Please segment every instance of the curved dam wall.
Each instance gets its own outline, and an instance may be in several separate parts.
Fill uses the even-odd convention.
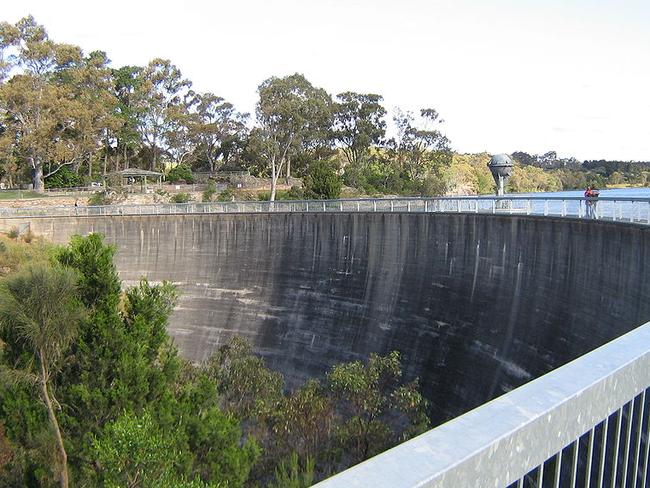
[[[64,244],[72,234],[101,233],[118,248],[117,266],[127,284],[144,276],[154,281],[169,280],[179,284],[182,296],[169,328],[184,357],[200,362],[236,334],[249,338],[271,367],[283,372],[289,386],[321,374],[337,362],[366,358],[371,352],[401,351],[408,378],[419,376],[423,393],[432,401],[434,422],[442,421],[464,412],[593,349],[650,319],[650,283],[645,269],[650,260],[650,227],[557,218],[466,214],[299,213],[287,214],[177,215],[29,219],[32,231]]]

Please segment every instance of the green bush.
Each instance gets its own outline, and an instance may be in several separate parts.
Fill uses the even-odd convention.
[[[227,188],[221,192],[218,196],[217,200],[221,202],[226,202],[231,201],[233,200],[235,195],[234,194],[233,190],[229,188]]]
[[[202,201],[205,202],[210,202],[215,194],[217,190],[216,187],[216,183],[212,180],[210,180],[207,185],[207,186],[202,195]]]
[[[55,173],[45,178],[44,183],[46,188],[66,188],[83,186],[83,178],[77,173],[72,170],[69,167],[65,166]]]
[[[332,167],[325,161],[316,161],[310,165],[308,173],[304,180],[304,197],[310,199],[334,199],[339,198],[341,190],[341,180]]]
[[[184,182],[190,184],[194,183],[194,179],[191,168],[188,165],[180,164],[170,170],[166,177],[167,181],[173,183]]]
[[[109,195],[107,191],[100,191],[92,194],[88,199],[88,205],[93,206],[97,206],[110,205],[113,201],[111,196]]]
[[[186,203],[191,201],[192,199],[191,195],[189,193],[185,193],[181,192],[181,193],[174,194],[170,200],[174,203]]]

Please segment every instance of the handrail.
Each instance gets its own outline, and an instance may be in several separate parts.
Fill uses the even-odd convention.
[[[522,486],[527,479],[542,487],[542,479],[554,482],[548,486],[560,486],[561,479],[573,482],[565,486],[577,486],[577,480],[592,476],[599,486],[636,486],[637,476],[645,481],[648,468],[649,426],[645,419],[648,415],[650,396],[646,394],[650,383],[650,322],[551,372],[440,426],[315,485],[319,488],[416,488],[495,487]],[[611,433],[618,430],[617,450],[608,445],[607,427]],[[628,472],[634,474],[634,484],[630,477],[625,481]],[[625,430],[621,434],[621,421]]]
[[[482,213],[524,215],[534,215],[611,220],[650,224],[650,198],[628,197],[599,197],[595,198],[573,197],[508,195],[499,197],[491,196],[440,197],[432,198],[408,197],[372,199],[368,198],[321,200],[240,201],[173,204],[130,204],[99,206],[15,207],[0,207],[0,218],[51,217],[84,217],[132,215],[192,214],[295,212],[427,212]]]

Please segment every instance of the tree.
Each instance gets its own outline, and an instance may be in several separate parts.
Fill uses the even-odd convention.
[[[258,87],[259,99],[256,111],[271,174],[271,201],[275,200],[278,180],[285,165],[287,166],[287,177],[290,173],[291,150],[310,140],[314,139],[331,125],[330,96],[323,90],[315,87],[302,75],[297,73],[283,78],[272,77],[266,80]]]
[[[116,140],[115,169],[119,170],[120,166],[119,161],[121,157],[123,169],[129,168],[129,155],[137,152],[141,146],[141,139],[138,130],[139,121],[145,108],[140,101],[142,94],[142,78],[141,73],[143,68],[136,66],[125,66],[112,71],[112,75],[114,84],[113,91],[117,101],[116,112],[118,123],[114,133]]]
[[[443,165],[448,165],[451,161],[451,152],[449,148],[449,140],[435,127],[443,122],[435,109],[423,109],[419,112],[422,123],[420,128],[414,125],[415,119],[412,113],[397,110],[393,120],[397,129],[397,137],[392,143],[392,153],[398,165],[410,180],[421,180],[434,169]]]
[[[188,130],[190,138],[193,142],[195,150],[195,157],[208,163],[210,172],[215,172],[217,161],[221,158],[226,164],[233,155],[243,147],[247,131],[245,123],[248,116],[236,111],[233,105],[223,99],[211,93],[195,94],[194,107],[194,112],[189,120]]]
[[[208,373],[217,383],[219,392],[221,396],[224,408],[241,419],[254,420],[264,420],[278,404],[282,396],[283,379],[281,374],[271,371],[265,367],[263,360],[253,355],[251,344],[238,337],[234,337],[229,344],[221,347],[215,352],[206,365]]]
[[[341,179],[331,167],[329,163],[323,160],[314,162],[310,165],[308,173],[304,180],[304,192],[305,198],[316,199],[334,199],[339,198],[341,190]]]
[[[188,100],[192,96],[189,92],[191,85],[190,81],[183,78],[180,70],[168,60],[158,58],[153,60],[139,73],[138,111],[139,115],[138,128],[142,141],[148,148],[151,154],[150,169],[154,170],[158,165],[160,154],[164,151],[169,149],[170,138],[174,132],[178,130],[178,119],[185,116]],[[180,147],[177,141],[175,149]]]
[[[386,111],[381,104],[383,99],[380,95],[372,94],[361,94],[353,92],[345,92],[337,95],[338,102],[334,104],[333,114],[334,118],[333,129],[333,137],[340,144],[348,162],[352,164],[358,164],[367,154],[370,146],[380,144],[385,135],[386,125],[384,118]]]
[[[40,265],[8,278],[0,292],[0,319],[5,341],[11,344],[16,361],[14,367],[20,376],[31,380],[39,386],[41,397],[46,407],[50,424],[54,432],[59,459],[59,483],[62,488],[68,487],[68,477],[67,454],[55,409],[60,408],[52,392],[52,381],[61,365],[62,358],[68,350],[77,330],[77,326],[83,315],[83,308],[77,297],[77,276],[72,270],[61,267],[51,267]]]
[[[209,488],[216,485],[209,485],[197,477],[192,480],[175,472],[175,459],[182,454],[177,451],[175,436],[179,434],[172,431],[163,431],[155,421],[150,412],[146,411],[140,415],[126,413],[107,425],[101,436],[93,439],[93,456],[101,467],[103,481],[107,487],[125,487],[129,488],[161,486],[173,488]]]
[[[65,166],[77,167],[84,161],[90,162],[90,155],[96,151],[103,134],[112,123],[111,111],[113,106],[112,96],[106,91],[109,81],[109,70],[105,67],[108,61],[104,53],[96,52],[84,57],[80,47],[55,43],[49,39],[45,30],[31,16],[23,19],[13,26],[7,23],[0,24],[0,51],[12,53],[8,56],[14,76],[0,87],[0,101],[5,118],[4,130],[0,136],[0,146],[7,157],[14,157],[29,164],[34,190],[42,191],[44,178],[55,173]]]
[[[372,353],[366,365],[359,361],[336,365],[327,373],[327,385],[339,403],[338,410],[343,413],[345,420],[341,430],[341,441],[350,449],[355,461],[359,462],[386,449],[397,440],[402,441],[415,434],[423,432],[429,425],[425,414],[426,402],[417,391],[417,382],[400,385],[402,373],[398,352],[394,351],[384,357]],[[402,421],[387,421],[392,416],[402,417]]]

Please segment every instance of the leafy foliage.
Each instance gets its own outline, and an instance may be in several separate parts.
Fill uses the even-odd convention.
[[[88,199],[88,205],[93,206],[98,206],[109,205],[113,203],[113,199],[109,192],[105,190],[99,191],[93,193]]]
[[[179,192],[172,195],[171,200],[171,202],[180,204],[189,202],[192,200],[192,196],[188,193],[183,192]]]
[[[210,202],[217,191],[216,184],[212,179],[208,183],[206,188],[203,192],[202,197],[202,201],[205,202]]]
[[[334,199],[339,198],[341,191],[341,179],[331,167],[331,165],[324,161],[318,161],[311,164],[305,180],[304,197],[310,199]]]
[[[191,169],[188,165],[180,164],[170,170],[166,177],[167,181],[174,183],[182,182],[190,184],[194,183],[194,177]]]
[[[64,188],[79,187],[83,185],[83,177],[66,166],[55,173],[45,178],[45,188]]]

